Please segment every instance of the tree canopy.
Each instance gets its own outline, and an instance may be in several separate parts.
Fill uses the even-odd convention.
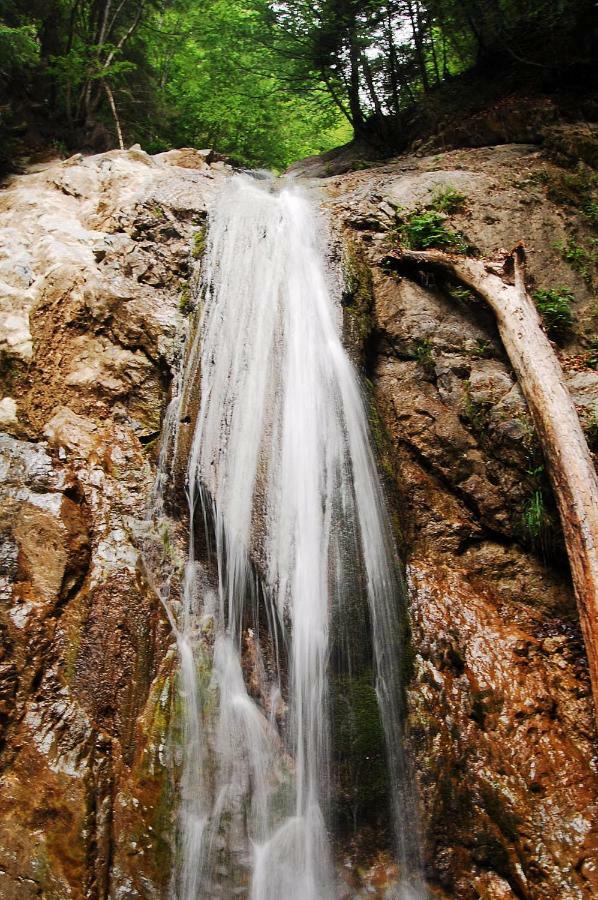
[[[213,146],[245,165],[282,167],[302,156],[331,148],[361,132],[381,131],[429,93],[466,70],[502,59],[535,69],[567,68],[589,63],[594,32],[592,0],[276,0],[3,0],[0,10],[0,136],[7,156],[11,140],[32,118],[49,123],[49,131],[69,148],[98,148],[138,142],[151,152],[176,145]]]

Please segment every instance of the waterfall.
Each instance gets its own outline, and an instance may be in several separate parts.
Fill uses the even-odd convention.
[[[203,309],[191,352],[184,388],[198,410],[187,466],[190,538],[180,606],[165,598],[176,633],[180,659],[179,682],[182,713],[179,843],[171,894],[178,899],[248,896],[255,900],[320,900],[340,896],[330,835],[334,803],[334,763],[331,750],[331,670],[333,663],[352,675],[352,650],[347,635],[365,609],[363,643],[372,646],[376,692],[387,745],[390,812],[401,879],[393,897],[425,897],[419,873],[416,815],[405,764],[399,678],[401,655],[399,608],[402,594],[392,533],[369,439],[366,411],[358,380],[340,339],[341,313],[325,264],[326,233],[300,189],[238,175],[231,178],[210,218],[202,281]]]

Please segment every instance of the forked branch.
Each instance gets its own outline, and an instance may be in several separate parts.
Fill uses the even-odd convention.
[[[452,255],[437,251],[398,251],[384,259],[384,264],[398,271],[439,271],[454,277],[485,300],[494,313],[503,344],[526,399],[542,447],[560,515],[589,666],[596,721],[598,728],[598,479],[577,412],[566,385],[559,361],[543,329],[539,315],[525,285],[525,251],[521,243],[498,262]]]

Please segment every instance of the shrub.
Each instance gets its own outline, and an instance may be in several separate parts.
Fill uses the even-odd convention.
[[[596,212],[596,203],[594,202],[595,190],[598,180],[595,174],[584,168],[576,172],[559,172],[549,175],[547,195],[553,202],[563,205],[581,209],[582,213],[592,220],[592,208]]]
[[[571,306],[575,298],[573,294],[569,289],[562,287],[551,289],[544,289],[536,291],[533,296],[537,308],[544,322],[549,335],[554,338],[562,338],[573,323],[574,318]]]
[[[436,211],[445,213],[450,215],[461,211],[465,208],[466,202],[466,196],[454,188],[449,186],[438,190],[433,196],[429,208]]]
[[[436,211],[432,210],[424,212],[414,212],[406,218],[400,230],[401,238],[412,250],[423,250],[434,248],[451,249],[457,252],[466,252],[467,246],[461,235],[446,228],[445,224],[445,215]]]
[[[591,199],[586,199],[581,205],[582,214],[587,218],[591,225],[598,226],[598,202]]]

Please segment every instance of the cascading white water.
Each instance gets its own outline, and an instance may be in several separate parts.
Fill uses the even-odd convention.
[[[199,409],[187,468],[191,534],[181,610],[171,611],[180,653],[180,684],[184,723],[178,861],[171,892],[180,900],[243,895],[259,900],[323,900],[337,895],[328,830],[330,806],[329,673],[332,618],[350,614],[346,600],[362,583],[367,594],[376,669],[376,687],[388,748],[392,808],[402,880],[399,896],[425,897],[418,874],[415,816],[404,768],[399,686],[400,645],[397,608],[400,590],[392,536],[369,439],[365,410],[357,378],[340,340],[340,310],[326,277],[323,231],[307,200],[294,185],[279,189],[244,176],[233,177],[210,219],[203,278],[205,303],[188,370],[201,375],[199,384],[185,386],[199,392]],[[197,540],[214,543],[214,553],[198,551]]]

